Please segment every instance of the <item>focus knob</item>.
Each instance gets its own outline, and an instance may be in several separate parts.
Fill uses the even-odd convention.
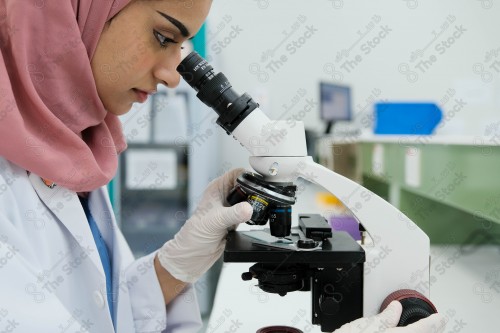
[[[382,311],[388,306],[391,301],[396,300],[402,304],[403,309],[398,326],[406,326],[431,315],[438,312],[437,310],[430,300],[420,293],[414,290],[408,289],[403,289],[394,292],[387,296],[382,305],[380,311]]]
[[[323,313],[328,315],[332,315],[336,314],[339,310],[340,306],[339,307],[339,303],[334,297],[330,296],[323,296],[322,298],[321,296],[320,305],[319,303],[320,308]]]

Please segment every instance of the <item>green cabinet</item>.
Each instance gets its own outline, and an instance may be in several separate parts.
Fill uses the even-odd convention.
[[[500,146],[453,144],[440,144],[395,140],[395,142],[362,141],[358,143],[360,152],[359,161],[362,171],[362,181],[365,186],[394,204],[429,234],[432,243],[500,243],[500,212]]]

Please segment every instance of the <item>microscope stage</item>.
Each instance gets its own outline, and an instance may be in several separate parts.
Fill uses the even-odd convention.
[[[365,253],[361,246],[346,232],[338,232],[334,231],[331,238],[327,238],[318,249],[310,250],[304,250],[288,249],[284,247],[280,248],[248,236],[244,232],[232,231],[228,233],[226,245],[224,253],[224,262],[248,262],[271,263],[288,263],[307,264],[320,267],[335,266],[339,264],[362,264],[365,260]],[[300,238],[293,227],[291,236],[287,237],[296,243]]]

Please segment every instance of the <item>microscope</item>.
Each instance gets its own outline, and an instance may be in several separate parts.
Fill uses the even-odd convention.
[[[297,122],[294,127],[287,126],[286,121],[269,119],[249,95],[236,93],[223,73],[215,74],[212,66],[196,52],[191,52],[179,65],[177,70],[188,84],[197,91],[197,97],[218,114],[217,124],[250,152],[250,164],[255,172],[246,172],[237,179],[237,184],[226,199],[231,206],[246,199],[253,207],[253,215],[248,224],[265,225],[269,222],[270,229],[246,231],[232,231],[228,233],[224,255],[224,262],[255,263],[242,276],[243,280],[256,279],[261,290],[283,296],[292,291],[311,291],[312,323],[320,326],[323,332],[330,332],[356,319],[377,314],[393,300],[399,300],[404,308],[398,327],[407,325],[438,311],[428,299],[430,288],[430,242],[428,236],[412,221],[386,201],[362,186],[316,163],[307,153],[303,122]],[[319,185],[338,198],[351,212],[358,222],[363,242],[355,241],[347,232],[333,230],[322,215],[311,213],[298,214],[298,227],[292,227],[292,206],[296,202],[297,184],[298,177]]]

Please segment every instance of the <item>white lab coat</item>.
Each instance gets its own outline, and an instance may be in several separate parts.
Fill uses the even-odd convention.
[[[0,157],[0,332],[45,332],[56,333],[87,332],[110,333],[114,331],[106,296],[105,277],[100,258],[83,209],[76,193],[58,186],[51,189],[44,184],[39,176],[31,174]],[[117,333],[148,332],[197,332],[200,327],[200,314],[194,290],[191,285],[166,307],[153,266],[154,253],[135,261],[129,248],[116,223],[106,187],[103,187],[90,193],[89,202],[90,210],[96,221],[110,252],[112,263],[113,295],[116,329]]]

